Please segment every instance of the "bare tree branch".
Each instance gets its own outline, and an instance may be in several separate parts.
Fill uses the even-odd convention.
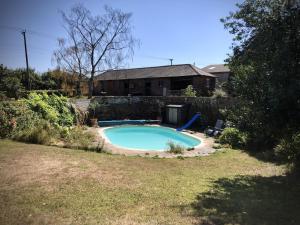
[[[132,35],[132,29],[130,22],[131,14],[106,6],[104,8],[104,13],[96,16],[92,15],[91,12],[82,5],[77,5],[72,8],[68,14],[62,12],[63,21],[64,21],[68,36],[68,46],[64,45],[59,45],[60,49],[56,55],[60,62],[60,63],[64,62],[65,66],[72,69],[81,75],[89,76],[89,97],[91,97],[93,93],[93,84],[96,73],[103,72],[108,69],[115,69],[123,62],[133,54],[137,40],[134,39]]]

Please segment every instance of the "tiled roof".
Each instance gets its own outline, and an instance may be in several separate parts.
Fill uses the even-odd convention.
[[[192,76],[200,76],[215,77],[215,76],[211,74],[206,72],[195,66],[190,64],[180,64],[178,65],[161,66],[153,67],[136,68],[130,69],[110,70],[103,73],[95,77],[95,80],[117,80],[134,79],[157,78],[173,77]]]
[[[227,65],[223,64],[213,64],[202,68],[201,70],[202,70],[208,73],[226,73],[230,72],[230,70]]]

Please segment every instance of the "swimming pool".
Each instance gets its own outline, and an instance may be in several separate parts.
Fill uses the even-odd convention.
[[[169,149],[167,143],[171,141],[177,144],[179,144],[187,148],[192,148],[200,144],[201,142],[200,140],[189,135],[178,132],[173,129],[164,127],[156,126],[118,126],[120,127],[115,127],[104,129],[104,134],[110,143],[118,147],[125,148],[131,150],[157,151],[165,151]]]

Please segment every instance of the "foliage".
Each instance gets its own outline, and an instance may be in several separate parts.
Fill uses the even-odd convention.
[[[38,114],[32,111],[24,102],[25,101],[6,101],[4,102],[0,102],[0,137],[4,138],[8,138],[28,128],[29,129],[33,128],[37,123],[38,125],[39,118]]]
[[[102,104],[96,101],[90,103],[88,108],[90,113],[91,111],[92,113],[92,118],[96,118],[96,112],[97,108],[101,107]]]
[[[23,130],[21,130],[13,136],[13,139],[16,140],[30,143],[39,144],[49,145],[59,137],[59,134],[57,129],[53,127],[50,123],[44,120],[40,120],[38,124],[37,124],[33,127],[28,127]]]
[[[183,92],[183,96],[190,97],[196,97],[197,95],[197,91],[194,89],[192,85],[188,85],[184,90]]]
[[[211,97],[215,98],[218,98],[227,97],[227,93],[222,89],[218,88],[219,89],[215,89],[214,93],[213,91],[213,96]]]
[[[226,28],[234,35],[233,54],[228,60],[230,69],[234,75],[231,82],[234,94],[241,100],[241,107],[235,107],[230,113],[230,119],[241,130],[247,132],[251,145],[272,147],[276,142],[288,132],[292,134],[300,123],[300,76],[300,5],[294,1],[271,0],[247,0],[238,6],[238,11],[230,14],[227,18],[222,19]]]
[[[67,93],[74,89],[78,82],[78,77],[72,73],[70,73],[57,69],[50,71],[50,70],[42,74],[38,74],[33,70],[29,68],[29,73],[31,88],[31,90],[61,90]],[[25,77],[26,75],[26,69],[9,69],[1,64],[0,67],[0,92],[5,93],[9,97],[18,98],[23,96],[20,95],[24,92],[26,85]]]
[[[274,148],[275,152],[276,155],[282,158],[295,166],[296,166],[296,168],[300,169],[300,132],[298,132],[296,133],[290,137],[285,138],[281,139],[278,145]]]
[[[242,147],[245,145],[246,141],[246,135],[241,132],[237,129],[236,128],[232,128],[228,127],[230,128],[225,128],[223,132],[222,133],[219,138],[219,142],[222,144],[228,144],[233,148],[237,148]]]
[[[28,99],[25,99],[25,101],[32,110],[40,114],[42,118],[50,122],[51,123],[62,126],[70,126],[74,124],[75,118],[70,105],[67,98],[63,96],[59,96],[54,94],[50,95],[44,92],[42,93],[36,93],[34,92],[29,94]]]
[[[13,97],[18,98],[21,92],[25,89],[26,85],[26,80],[25,78],[27,73],[25,69],[9,69],[1,64],[0,67],[0,91],[6,91],[6,92],[9,97]],[[29,69],[29,76],[31,87],[32,90],[36,90],[43,89],[44,83],[42,80],[40,75],[36,73],[33,69]]]
[[[174,143],[174,142],[171,141],[167,143],[169,150],[168,148],[168,152],[175,154],[181,154],[186,150],[185,147],[179,144]]]
[[[91,132],[84,129],[84,127],[78,126],[77,127],[71,128],[68,133],[64,139],[65,143],[65,147],[69,147],[70,148],[87,150],[100,152],[103,148],[104,142],[105,141],[101,140],[95,145],[92,143],[95,142],[95,134]]]
[[[12,98],[19,98],[20,94],[20,92],[24,90],[24,87],[22,83],[21,84],[21,80],[14,76],[6,76],[8,77],[4,77],[1,81],[0,87],[1,91],[5,91],[7,97]]]

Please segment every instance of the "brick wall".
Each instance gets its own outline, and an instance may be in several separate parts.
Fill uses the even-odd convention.
[[[214,125],[217,119],[221,118],[220,109],[230,108],[230,107],[234,106],[235,99],[227,98],[216,99],[205,97],[179,97],[147,96],[134,96],[130,97],[124,96],[100,96],[92,99],[92,102],[96,101],[102,104],[96,111],[97,116],[99,120],[128,119],[155,119],[161,114],[164,118],[165,106],[169,104],[182,104],[186,105],[187,109],[187,120],[191,118],[196,112],[202,112],[202,125]],[[200,125],[199,121],[199,123],[195,125]]]

